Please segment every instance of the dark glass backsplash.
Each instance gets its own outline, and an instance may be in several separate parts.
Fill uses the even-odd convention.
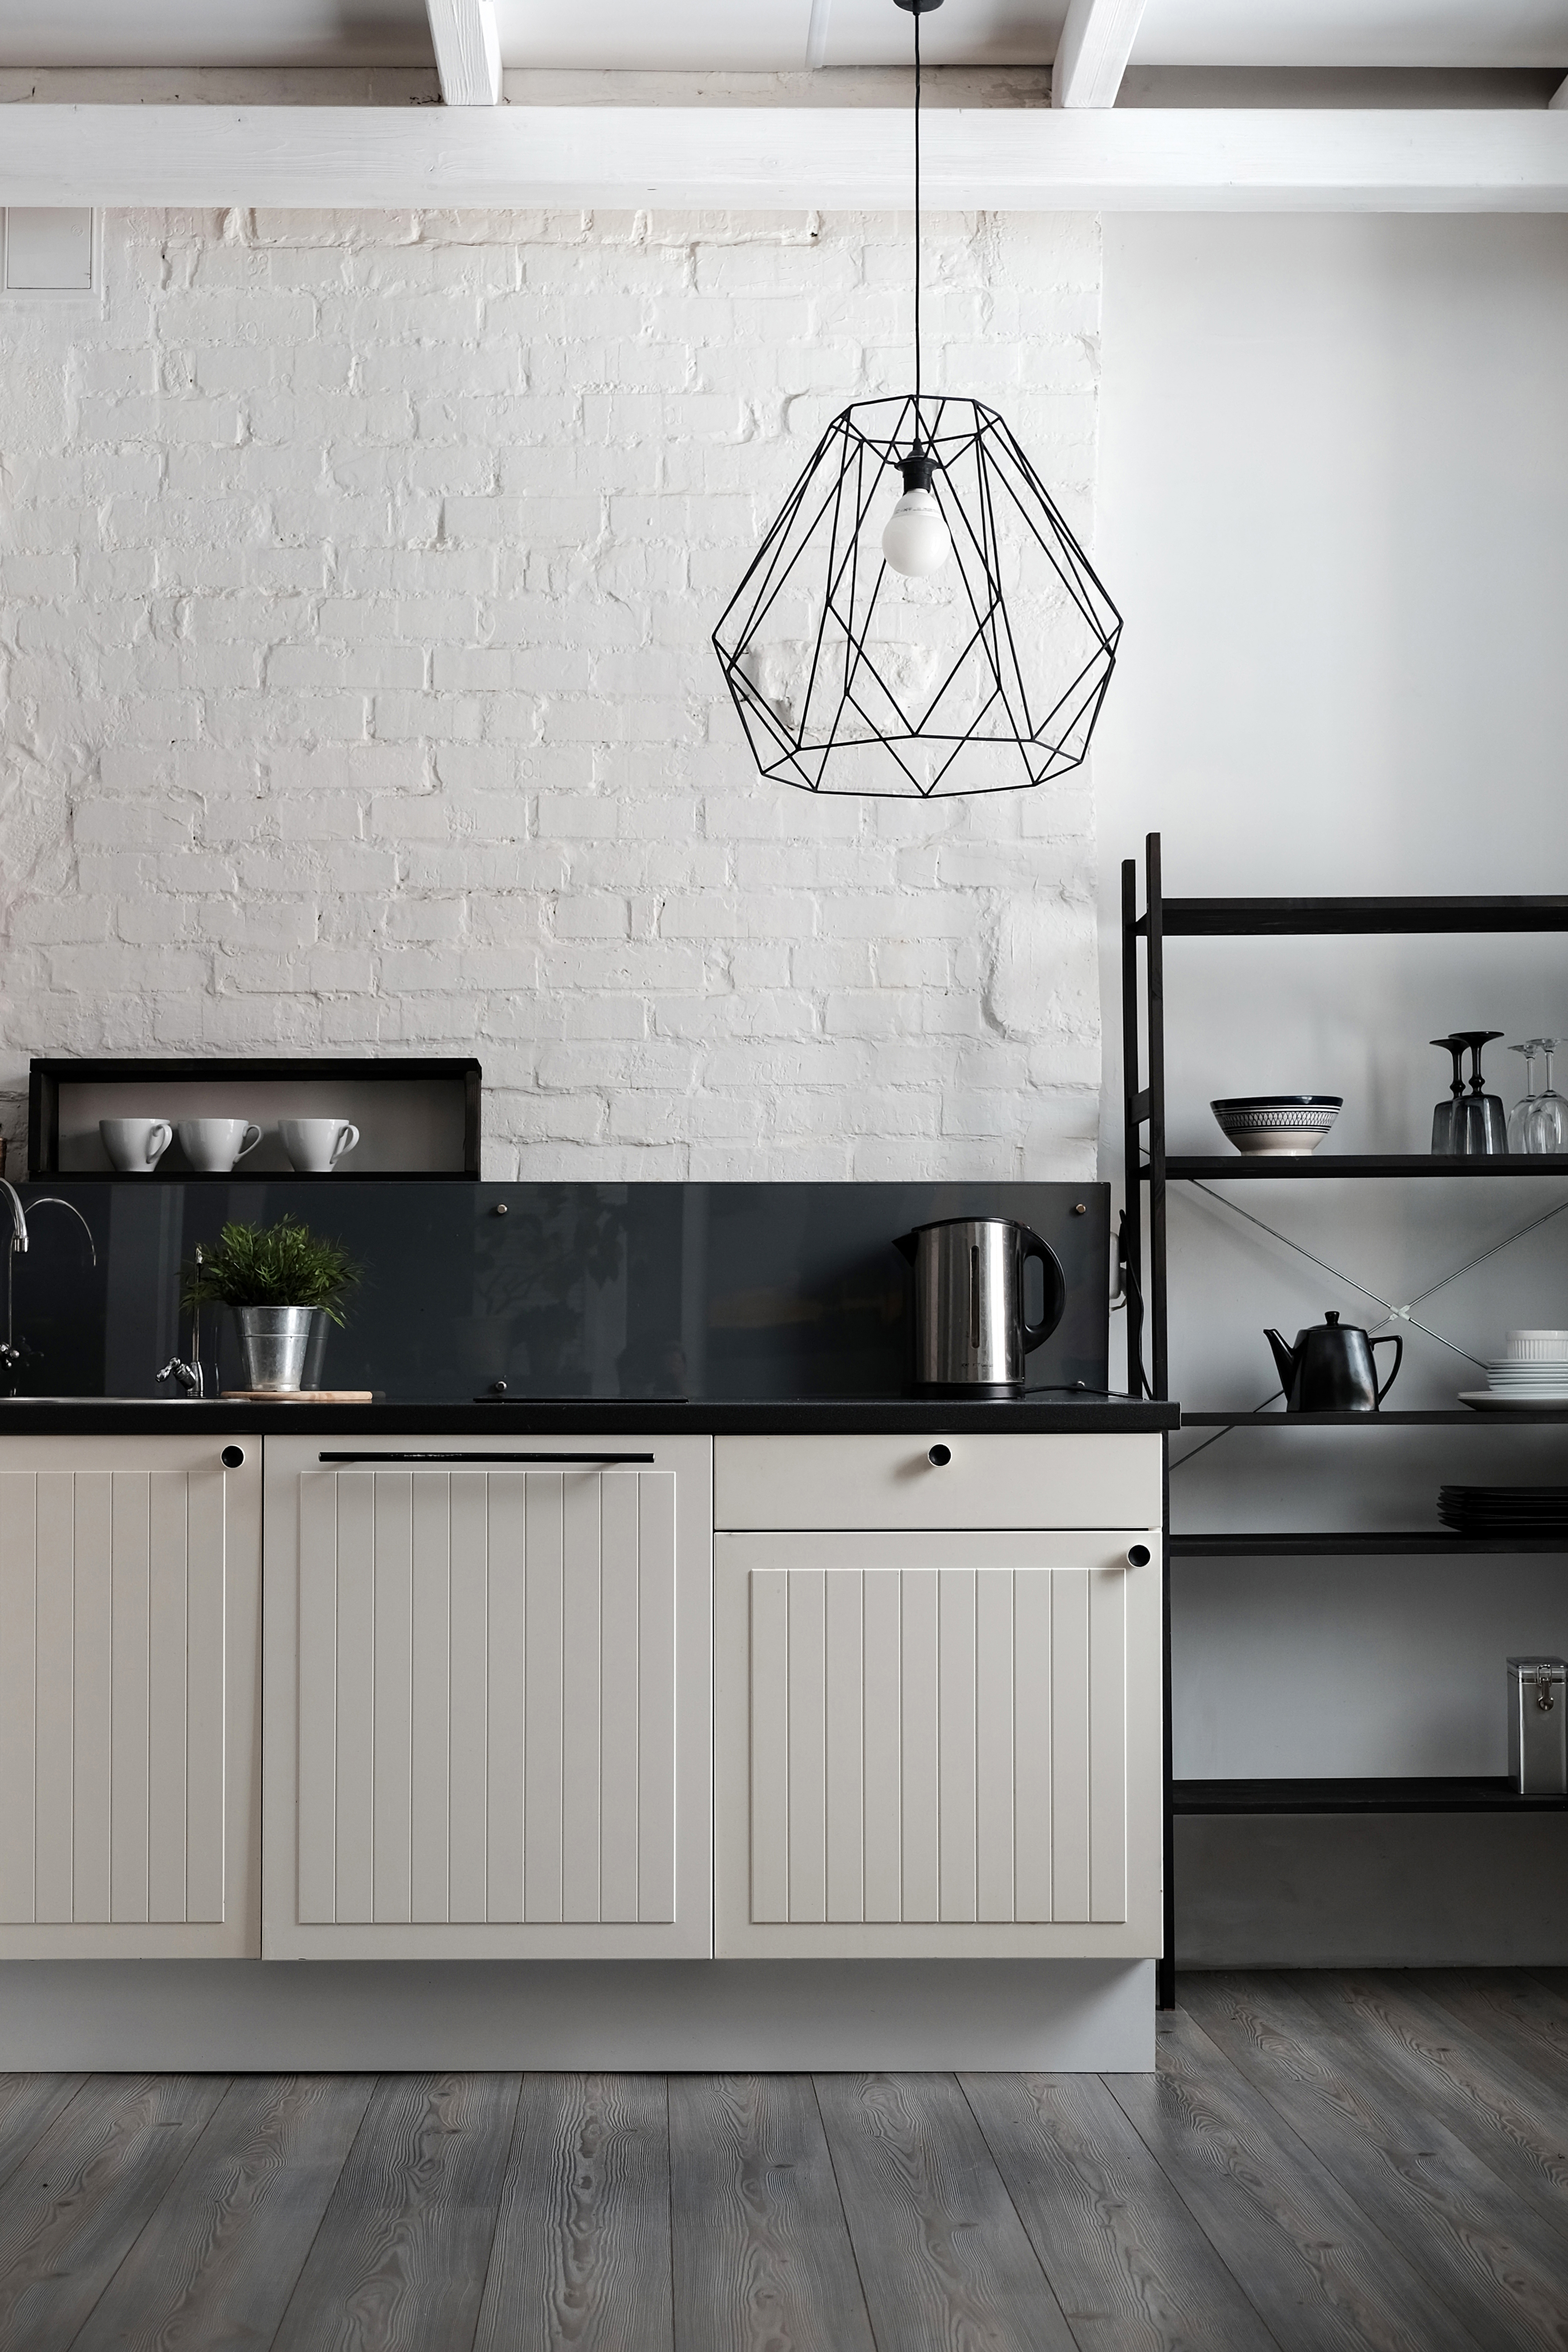
[[[20,1394],[154,1395],[159,1367],[188,1350],[189,1316],[175,1313],[180,1265],[228,1219],[268,1223],[286,1210],[345,1244],[365,1270],[343,1329],[330,1332],[319,1385],[375,1391],[392,1401],[464,1401],[504,1380],[513,1396],[770,1398],[903,1394],[910,1387],[910,1275],[892,1240],[915,1225],[954,1214],[1005,1214],[1035,1228],[1056,1250],[1068,1281],[1068,1308],[1055,1335],[1028,1360],[1029,1387],[1106,1389],[1109,1188],[1096,1184],[446,1184],[331,1178],[317,1181],[72,1183],[69,1197],[90,1225],[100,1260],[93,1270],[80,1225],[25,1187],[24,1201],[39,1201],[29,1254],[11,1258]],[[205,1309],[203,1356],[230,1387],[241,1377],[230,1317]]]

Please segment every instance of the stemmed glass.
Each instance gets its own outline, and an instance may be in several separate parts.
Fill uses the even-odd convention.
[[[1470,1091],[1454,1105],[1455,1152],[1467,1156],[1505,1154],[1508,1147],[1507,1118],[1500,1097],[1485,1093],[1479,1056],[1485,1045],[1501,1036],[1498,1032],[1453,1033],[1471,1055]],[[1546,1149],[1542,1143],[1529,1148]]]
[[[1526,1091],[1508,1116],[1508,1150],[1510,1154],[1522,1153],[1529,1149],[1527,1139],[1530,1112],[1536,1097],[1534,1076],[1534,1059],[1540,1041],[1532,1039],[1509,1046],[1508,1050],[1522,1056],[1526,1066]]]
[[[1562,1154],[1568,1152],[1568,1103],[1552,1087],[1552,1057],[1562,1040],[1542,1038],[1531,1041],[1532,1046],[1545,1057],[1545,1087],[1530,1101],[1524,1133],[1524,1149],[1528,1153]]]
[[[1440,1050],[1447,1050],[1452,1057],[1452,1077],[1449,1100],[1436,1104],[1434,1108],[1431,1151],[1434,1156],[1452,1156],[1462,1149],[1457,1135],[1459,1118],[1459,1104],[1465,1091],[1461,1066],[1463,1041],[1458,1034],[1451,1034],[1429,1041]]]

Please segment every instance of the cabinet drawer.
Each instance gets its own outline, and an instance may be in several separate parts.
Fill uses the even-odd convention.
[[[1156,1434],[955,1434],[944,1432],[935,1411],[930,1432],[917,1435],[745,1436],[719,1438],[715,1444],[715,1524],[720,1529],[1148,1528],[1162,1517],[1162,1442]],[[951,1459],[938,1466],[930,1459],[932,1447],[945,1448]]]

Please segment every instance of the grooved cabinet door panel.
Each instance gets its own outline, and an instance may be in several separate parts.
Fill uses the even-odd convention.
[[[0,1438],[0,1957],[209,1957],[258,1951],[256,1705],[258,1662],[260,1446],[251,1442],[247,1464],[226,1470],[221,1435],[196,1438]]]
[[[268,1446],[268,1838],[266,1949],[278,1957],[679,1953],[710,1950],[710,1452],[708,1440],[616,1441],[612,1452],[652,1458],[602,1465],[588,1440],[549,1445],[577,1462],[496,1461],[497,1446],[448,1444],[441,1463],[378,1458],[426,1451],[417,1442],[368,1442],[360,1459],[334,1463],[331,1454],[359,1449],[287,1439]]]
[[[845,1531],[718,1538],[719,1953],[1147,1953],[1158,1933],[1159,1564],[1131,1568],[1124,1534]]]

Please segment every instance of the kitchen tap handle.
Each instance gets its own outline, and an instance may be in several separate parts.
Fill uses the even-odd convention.
[[[1386,1380],[1376,1391],[1376,1402],[1380,1404],[1393,1384],[1400,1370],[1403,1355],[1403,1338],[1397,1334],[1385,1334],[1371,1341],[1371,1347],[1392,1343],[1396,1350],[1393,1367]]]

